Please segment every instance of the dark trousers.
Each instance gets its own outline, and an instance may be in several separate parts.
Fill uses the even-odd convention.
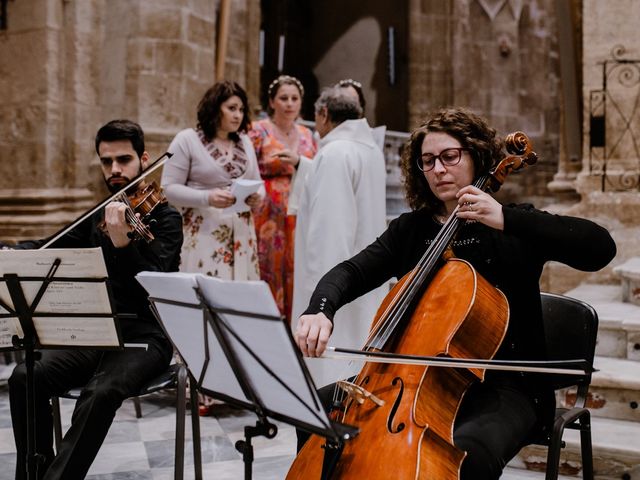
[[[45,456],[45,464],[38,468],[38,479],[84,479],[107,434],[117,410],[125,399],[136,394],[144,384],[164,371],[170,362],[172,350],[167,340],[146,338],[132,341],[149,343],[148,349],[129,349],[121,351],[65,350],[43,350],[41,359],[34,364],[35,394],[36,451]],[[15,368],[9,380],[10,406],[17,453],[16,480],[26,479],[26,466],[27,444],[26,371],[24,363]],[[53,422],[50,398],[77,387],[84,387],[73,412],[71,426],[64,437],[56,456],[53,451]]]
[[[461,471],[461,480],[494,480],[499,478],[505,466],[518,452],[540,430],[539,411],[534,400],[523,392],[509,386],[495,385],[488,385],[477,383],[470,388],[464,398],[454,426],[454,443],[458,448],[467,452]],[[329,385],[318,390],[323,405],[330,405],[334,396],[334,385]],[[296,429],[299,451],[310,436],[307,432]]]

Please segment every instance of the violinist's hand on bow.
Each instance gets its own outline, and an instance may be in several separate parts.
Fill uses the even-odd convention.
[[[459,190],[457,194],[459,208],[457,214],[458,218],[479,222],[498,230],[504,230],[504,218],[501,204],[495,200],[492,196],[476,187],[469,185]]]
[[[231,206],[235,203],[236,199],[234,195],[232,195],[228,189],[218,188],[214,188],[209,191],[208,196],[208,201],[209,205],[218,208],[226,208]]]
[[[128,234],[133,228],[126,222],[125,211],[129,208],[125,203],[114,201],[105,206],[105,210],[104,217],[106,229],[113,244],[116,248],[121,248],[127,246],[131,240],[128,236]]]
[[[322,355],[326,348],[333,326],[332,322],[322,313],[303,315],[299,318],[294,337],[296,342],[304,356],[313,357],[318,357]]]

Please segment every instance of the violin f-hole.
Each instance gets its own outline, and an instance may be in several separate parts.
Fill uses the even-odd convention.
[[[404,393],[404,383],[401,377],[395,377],[391,383],[393,386],[400,385],[399,391],[397,396],[394,402],[389,415],[387,423],[387,428],[389,432],[393,434],[400,433],[405,427],[405,422],[400,422],[395,429],[393,425],[395,416],[398,409]]]

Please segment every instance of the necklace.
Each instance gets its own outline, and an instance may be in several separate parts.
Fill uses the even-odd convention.
[[[224,156],[228,156],[232,152],[233,146],[233,141],[226,139],[222,139],[218,137],[214,137],[213,142],[217,148]]]
[[[285,131],[282,127],[280,127],[272,118],[271,122],[274,126],[276,131],[282,139],[289,145],[291,145],[293,141],[297,139],[297,135],[295,135],[297,132],[295,125],[296,124],[292,124],[289,129]]]

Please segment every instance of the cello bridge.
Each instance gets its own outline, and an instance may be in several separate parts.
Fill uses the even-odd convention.
[[[349,397],[355,400],[358,404],[362,405],[367,399],[371,401],[376,405],[380,407],[384,406],[385,401],[358,385],[351,382],[346,381],[342,380],[337,382],[337,384],[347,395]]]

